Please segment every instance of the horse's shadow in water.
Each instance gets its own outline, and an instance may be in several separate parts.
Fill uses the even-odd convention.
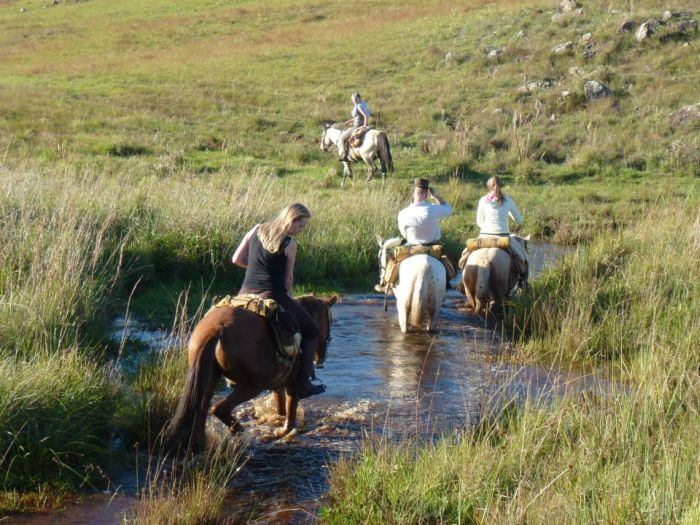
[[[188,350],[189,367],[184,389],[174,416],[165,431],[164,442],[166,449],[178,453],[189,451],[197,453],[203,450],[206,444],[205,425],[210,403],[222,375],[235,385],[232,392],[214,407],[213,412],[231,431],[241,431],[241,424],[232,412],[236,406],[255,397],[265,390],[273,390],[277,397],[277,409],[279,414],[285,416],[284,427],[277,433],[282,436],[296,429],[296,413],[299,400],[298,391],[298,376],[299,356],[290,364],[279,358],[277,342],[267,320],[257,314],[243,308],[223,307],[210,310],[195,327],[189,341]],[[325,361],[331,323],[330,307],[338,300],[335,295],[328,299],[321,299],[309,294],[296,299],[314,319],[319,327],[320,335],[315,357],[317,367]]]

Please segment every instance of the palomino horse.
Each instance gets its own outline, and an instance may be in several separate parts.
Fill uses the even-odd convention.
[[[505,300],[518,283],[518,272],[513,270],[510,253],[500,248],[481,248],[471,253],[466,261],[463,272],[463,285],[469,307],[476,313],[486,317],[499,315],[502,311]],[[529,236],[524,238],[512,233],[510,237],[511,249],[516,250],[525,257],[525,271],[529,273],[529,262],[527,258],[527,247]]]
[[[382,183],[386,176],[387,172],[394,172],[394,167],[386,132],[370,129],[364,136],[361,146],[356,148],[352,147],[348,149],[347,157],[352,162],[364,161],[368,169],[367,181],[376,173],[375,159],[379,158],[381,167]],[[321,151],[327,152],[331,145],[334,145],[337,150],[344,129],[338,124],[325,124],[323,130],[321,141]],[[351,163],[343,161],[343,176],[342,187],[346,176],[353,177],[351,167]]]
[[[298,402],[298,358],[293,364],[281,361],[278,357],[277,342],[266,320],[257,314],[244,308],[222,307],[210,310],[195,327],[189,341],[188,350],[189,368],[185,386],[175,414],[165,433],[165,442],[168,449],[176,451],[184,451],[190,448],[194,453],[203,450],[205,443],[205,424],[213,394],[222,375],[235,385],[232,393],[214,407],[213,413],[233,431],[241,430],[240,422],[231,413],[236,406],[255,397],[264,390],[272,390],[276,392],[278,413],[286,416],[280,435],[284,435],[296,427],[296,414]],[[331,319],[329,309],[337,300],[336,295],[325,301],[310,294],[296,299],[309,313],[319,326],[320,336],[315,358],[318,367],[325,361],[326,347],[329,339]],[[286,392],[286,407],[284,402]]]
[[[442,303],[446,293],[447,274],[443,263],[434,257],[424,254],[409,256],[399,264],[398,278],[392,289],[395,296],[401,332],[414,331],[432,331],[436,329]],[[381,238],[377,235],[377,241],[380,247],[379,257],[380,273],[380,280],[384,283],[388,252]],[[393,241],[388,239],[387,244]]]

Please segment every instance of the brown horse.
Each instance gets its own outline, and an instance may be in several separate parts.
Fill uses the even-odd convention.
[[[205,446],[205,424],[210,404],[219,380],[222,375],[235,385],[231,394],[214,406],[213,413],[233,431],[239,431],[242,426],[232,413],[236,406],[255,397],[264,390],[272,390],[276,392],[278,413],[286,416],[280,435],[284,435],[296,427],[296,414],[298,402],[298,357],[292,364],[279,359],[276,340],[266,320],[255,313],[243,308],[222,307],[210,310],[195,327],[188,345],[189,369],[184,389],[174,416],[165,433],[166,447],[171,450],[200,452]],[[336,295],[325,301],[310,294],[296,299],[307,311],[316,322],[320,332],[319,343],[315,358],[318,367],[325,360],[331,325],[330,308],[337,300]]]

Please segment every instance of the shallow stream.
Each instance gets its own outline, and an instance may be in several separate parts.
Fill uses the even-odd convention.
[[[527,395],[545,402],[568,389],[601,391],[610,387],[604,379],[571,371],[512,365],[499,358],[503,344],[498,329],[461,309],[465,298],[453,289],[449,292],[442,309],[438,334],[405,334],[400,333],[394,303],[384,312],[382,297],[376,294],[344,296],[332,309],[334,319],[326,366],[317,373],[327,386],[327,392],[300,402],[300,432],[290,440],[274,440],[274,428],[279,422],[272,412],[268,396],[240,406],[236,412],[244,425],[246,464],[233,481],[226,508],[232,523],[286,524],[291,523],[313,523],[327,488],[328,465],[341,455],[355,452],[365,433],[373,433],[391,438],[402,435],[417,436],[428,439],[473,425],[490,409],[510,400],[524,399]],[[135,474],[128,472],[114,480],[117,489],[108,494],[86,497],[82,503],[57,512],[13,517],[13,523],[119,524],[126,510],[136,502],[137,483]],[[567,249],[541,243],[532,247],[533,277],[563,254]],[[226,430],[210,418],[209,430],[212,441],[225,440]],[[157,341],[161,334],[141,330],[140,338]]]

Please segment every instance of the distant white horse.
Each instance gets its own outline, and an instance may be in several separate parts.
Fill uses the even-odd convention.
[[[371,129],[364,135],[360,148],[349,147],[346,155],[351,162],[343,162],[343,186],[346,175],[352,177],[351,161],[352,162],[364,161],[368,169],[367,181],[371,179],[376,172],[375,159],[380,159],[382,183],[388,172],[393,172],[394,168],[387,136],[385,132]],[[338,148],[344,128],[339,124],[324,124],[320,147],[323,152],[327,152],[332,145]]]
[[[511,263],[511,257],[507,251],[499,248],[482,248],[472,252],[466,261],[463,272],[463,280],[464,290],[469,306],[478,314],[486,317],[499,315],[502,311],[505,300],[518,283],[519,273],[513,270]],[[511,250],[516,250],[524,260],[525,272],[529,272],[529,262],[527,252],[527,244],[530,237],[524,238],[512,233],[510,237]]]
[[[413,331],[432,331],[436,329],[442,303],[446,293],[446,285],[447,277],[445,267],[442,262],[435,258],[426,254],[412,255],[401,262],[399,266],[398,279],[392,288],[396,301],[400,328],[402,332]],[[380,247],[379,258],[381,282],[384,282],[384,274],[387,264],[388,252],[382,239],[377,235],[377,240]],[[389,239],[387,244],[393,240]]]

